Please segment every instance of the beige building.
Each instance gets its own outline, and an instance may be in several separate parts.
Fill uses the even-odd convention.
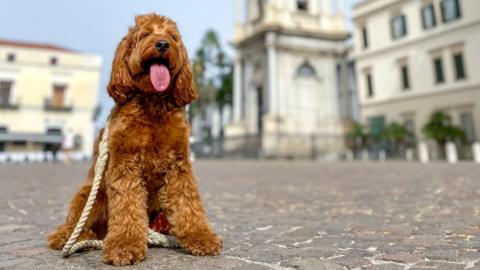
[[[361,108],[361,116],[364,122],[370,123],[374,131],[379,131],[386,124],[393,121],[403,123],[415,133],[417,140],[425,140],[421,131],[432,112],[440,110],[450,114],[455,124],[463,129],[469,142],[477,140],[480,135],[480,68],[480,0],[367,0],[359,3],[353,8],[355,57],[358,80],[359,99]]]
[[[236,0],[237,20],[233,44],[237,52],[234,70],[234,86],[233,123],[226,128],[225,152],[244,155],[249,151],[252,156],[273,157],[316,157],[328,159],[338,158],[344,150],[344,123],[352,118],[351,104],[345,105],[353,100],[355,92],[353,86],[345,84],[342,75],[354,70],[352,65],[347,60],[348,47],[346,41],[350,36],[346,28],[344,12],[344,1],[316,0],[266,0],[262,1],[252,0],[244,1]],[[246,10],[245,18],[241,18],[241,10]]]
[[[99,56],[86,54],[50,45],[0,40],[0,152],[34,152],[57,151],[60,147],[64,134],[69,133],[75,137],[75,150],[88,156],[92,154],[92,150],[94,139],[94,120],[98,106],[98,91],[101,73],[101,60]]]

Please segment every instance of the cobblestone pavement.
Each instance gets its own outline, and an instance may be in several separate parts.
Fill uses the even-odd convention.
[[[480,269],[480,166],[473,164],[448,165],[439,163],[427,165],[408,163],[331,163],[267,161],[197,161],[195,165],[208,215],[224,239],[225,247],[221,257],[196,257],[188,255],[180,250],[150,249],[147,260],[128,269],[312,269]],[[112,269],[101,262],[101,251],[91,251],[76,255],[68,259],[62,259],[59,252],[47,250],[45,239],[47,233],[63,220],[68,201],[86,173],[87,164],[79,164],[66,167],[59,165],[0,166],[0,269]]]

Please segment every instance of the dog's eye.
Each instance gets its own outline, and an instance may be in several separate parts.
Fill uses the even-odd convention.
[[[172,35],[172,39],[176,42],[178,42],[179,38],[178,36],[174,35]]]

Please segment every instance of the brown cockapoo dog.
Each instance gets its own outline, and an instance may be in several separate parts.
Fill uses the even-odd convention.
[[[136,23],[120,43],[116,51],[108,91],[117,104],[111,111],[109,142],[108,146],[109,158],[102,183],[90,216],[78,241],[89,239],[104,239],[104,262],[115,265],[129,265],[145,259],[147,251],[147,230],[150,222],[160,212],[164,214],[171,226],[170,233],[176,236],[181,246],[194,255],[218,255],[222,248],[222,241],[212,228],[206,218],[189,158],[189,125],[185,118],[184,106],[195,100],[197,96],[192,76],[192,72],[188,56],[175,22],[168,18],[153,14],[136,16]],[[92,186],[94,163],[90,169],[85,183],[76,194],[71,202],[65,224],[61,225],[48,236],[48,246],[58,251],[63,248],[81,214]],[[98,154],[98,145],[102,130],[95,145],[94,161]]]

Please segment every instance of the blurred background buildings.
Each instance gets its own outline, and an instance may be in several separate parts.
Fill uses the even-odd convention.
[[[132,23],[135,14],[154,12],[171,16],[178,22],[189,51],[200,99],[187,108],[192,126],[192,150],[199,157],[274,158],[306,158],[326,160],[361,158],[366,159],[416,159],[420,149],[427,149],[426,154],[436,159],[445,159],[452,146],[461,159],[472,159],[476,148],[480,159],[480,144],[475,144],[480,134],[480,75],[475,67],[480,66],[480,12],[480,2],[475,0],[235,0],[222,2],[207,0],[201,2],[188,0],[158,4],[144,0],[116,2],[118,15],[103,21],[105,11],[111,8],[110,0],[102,2],[87,0],[88,4],[66,5],[62,1],[52,0],[51,4],[62,10],[59,15],[77,16],[77,10],[96,5],[96,9],[88,12],[92,17],[82,22],[76,33],[64,28],[65,41],[84,43],[83,48],[102,48],[101,57],[34,42],[0,41],[0,161],[12,153],[44,153],[57,151],[65,134],[70,131],[75,135],[76,151],[83,156],[91,156],[94,136],[105,120],[112,102],[103,88],[108,80],[110,61],[117,43]],[[48,40],[60,37],[56,30],[48,32]],[[11,35],[28,32],[29,26],[19,31],[12,27]],[[189,3],[190,9],[179,8],[178,3]],[[90,31],[86,31],[89,22],[98,26]],[[76,35],[96,37],[94,42]],[[99,103],[105,108],[98,119]],[[222,10],[216,11],[205,8],[213,6]],[[202,31],[198,31],[199,24],[205,24]],[[213,17],[225,23],[212,22]],[[101,58],[106,59],[107,64],[102,66]],[[191,48],[193,38],[196,46]]]
[[[419,1],[371,0],[361,2],[353,8],[354,34],[354,56],[358,78],[358,93],[361,109],[361,119],[370,129],[370,147],[376,150],[388,147],[382,138],[382,134],[391,123],[397,123],[405,127],[409,138],[396,139],[414,148],[419,141],[430,141],[430,148],[440,157],[447,141],[456,142],[461,154],[466,158],[471,158],[471,144],[477,140],[480,133],[480,71],[476,67],[480,66],[480,13],[480,1],[472,0],[435,0]],[[437,122],[445,121],[442,135],[442,125],[427,127],[428,123],[435,124],[435,120],[432,115],[436,112],[442,112],[444,116],[437,114]],[[446,127],[458,128],[460,132],[453,132]]]
[[[251,0],[247,2],[246,17],[243,22],[241,18],[242,1],[237,0],[237,20],[233,44],[236,50],[233,103],[233,121],[226,129],[224,151],[228,155],[271,157],[338,159],[340,154],[345,151],[344,142],[345,126],[357,117],[355,108],[356,100],[353,79],[352,65],[348,58],[349,47],[346,41],[350,37],[346,25],[344,1],[283,1],[279,0],[261,1]]]
[[[67,131],[73,133],[75,137],[75,151],[87,157],[92,154],[95,131],[94,126],[95,118],[98,111],[98,92],[100,77],[101,60],[99,56],[86,54],[51,45],[45,44],[0,40],[0,152],[25,153],[25,157],[40,158],[45,157],[42,153],[55,153],[60,150],[63,136]]]

